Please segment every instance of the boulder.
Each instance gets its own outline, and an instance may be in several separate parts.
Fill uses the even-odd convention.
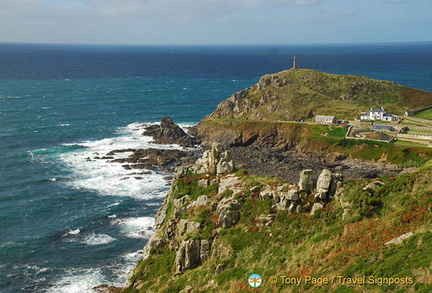
[[[298,201],[299,199],[299,194],[298,190],[294,189],[290,189],[287,193],[286,198],[291,201]]]
[[[220,275],[225,269],[226,265],[222,264],[221,264],[217,265],[217,266],[215,270],[215,274],[214,272],[215,275]]]
[[[201,187],[207,187],[209,186],[209,182],[208,179],[200,179],[198,182],[198,186]]]
[[[302,171],[301,170],[298,186],[299,184],[300,191],[303,191],[308,193],[312,193],[315,187],[316,183],[316,177],[314,171],[311,169],[306,169]]]
[[[184,147],[191,147],[199,143],[196,139],[190,136],[184,132],[182,128],[175,124],[171,118],[167,117],[163,117],[160,125],[155,125],[149,126],[143,134],[144,135],[153,137],[155,143],[160,144],[178,144]]]
[[[201,240],[200,253],[200,259],[201,263],[205,262],[210,256],[211,250],[211,245],[210,241],[206,240]]]
[[[176,254],[175,261],[174,260],[176,270],[175,274],[182,274],[185,270],[189,269],[194,268],[200,265],[200,249],[201,245],[200,240],[188,240],[181,243],[179,248]]]
[[[208,161],[208,172],[212,174],[216,174],[217,170],[217,165],[220,159],[221,155],[224,150],[223,146],[219,144],[215,143],[213,143],[209,154]]]
[[[259,222],[258,225],[261,226],[270,227],[275,222],[276,216],[277,215],[271,214],[261,214],[258,218]]]
[[[414,234],[414,232],[408,232],[410,233],[406,233],[385,243],[383,244],[385,245],[389,245],[391,244],[398,245],[402,244],[404,240],[409,238],[413,236]]]
[[[145,246],[143,250],[143,259],[147,259],[151,254],[152,249],[159,248],[165,245],[166,243],[166,241],[164,239],[157,236],[155,235],[157,234],[153,234],[148,241]]]
[[[199,229],[201,224],[198,222],[194,221],[190,221],[186,219],[181,219],[178,224],[177,227],[177,232],[176,234],[182,237],[182,236],[187,235],[191,235]]]
[[[174,208],[174,216],[177,217],[178,217],[188,209],[185,206],[185,204],[189,201],[190,197],[189,195],[186,195],[178,199],[174,199],[173,202]]]
[[[216,209],[216,211],[219,215],[218,222],[218,224],[222,226],[223,229],[232,227],[238,223],[240,219],[240,214],[239,209],[240,211],[241,206],[237,201],[232,199],[233,198],[225,198],[221,200]]]
[[[275,198],[275,191],[274,191],[269,187],[271,186],[265,186],[261,191],[259,195],[260,200],[264,200],[272,198]]]
[[[216,167],[216,173],[219,174],[232,173],[235,169],[232,153],[231,152],[227,150],[220,154],[220,157]]]
[[[240,218],[240,212],[236,211],[234,211],[224,210],[224,211],[220,213],[218,220],[218,224],[222,226],[222,228],[226,229],[234,226],[239,222]]]
[[[330,192],[332,185],[331,187],[333,176],[333,175],[330,170],[326,169],[324,169],[319,176],[317,182],[316,188],[318,193],[317,192],[316,198],[323,200],[327,198],[329,195],[329,190]]]
[[[234,172],[235,168],[233,157],[231,151],[225,150],[223,146],[217,143],[213,143],[211,149],[204,152],[202,157],[196,161],[196,168],[197,173],[207,173],[215,175]]]
[[[194,268],[200,265],[209,258],[211,251],[211,245],[210,241],[206,240],[190,240],[181,242],[179,249],[177,250],[176,257],[174,262],[176,270],[175,275],[182,274],[185,270]]]
[[[322,203],[316,202],[318,203],[314,203],[311,210],[310,214],[313,215],[317,212],[315,211],[321,210],[325,207],[324,206]]]
[[[234,195],[240,192],[241,192],[242,188],[238,186],[241,182],[241,179],[238,177],[231,174],[225,177],[220,178],[219,186],[218,189],[218,193],[220,194],[227,190],[232,190]]]
[[[374,194],[378,188],[379,188],[384,185],[385,185],[385,183],[381,181],[373,181],[364,187],[363,190],[364,190],[372,194]]]
[[[176,167],[174,171],[173,179],[176,180],[180,178],[182,178],[188,174],[189,168],[190,167],[182,166],[178,166],[180,167]]]
[[[197,199],[197,200],[192,202],[188,207],[189,208],[194,208],[198,207],[205,206],[209,205],[210,203],[208,196],[204,195],[200,195]]]

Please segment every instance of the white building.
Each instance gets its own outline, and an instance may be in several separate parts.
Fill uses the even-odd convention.
[[[396,120],[396,119],[393,115],[388,113],[381,107],[381,109],[372,109],[368,112],[360,116],[360,119],[363,120],[372,120],[391,121]]]
[[[336,122],[336,118],[335,116],[317,115],[315,117],[315,121],[316,123],[325,124],[335,124]]]

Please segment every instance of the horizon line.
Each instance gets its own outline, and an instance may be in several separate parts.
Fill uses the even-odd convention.
[[[115,46],[128,47],[126,46],[135,47],[146,47],[144,46],[153,47],[214,47],[221,46],[219,47],[228,46],[244,47],[251,46],[263,46],[261,47],[270,46],[327,46],[350,45],[381,45],[404,44],[423,44],[432,43],[432,41],[393,41],[389,42],[353,42],[341,43],[337,42],[333,43],[280,43],[256,44],[252,43],[248,44],[234,44],[236,43],[228,44],[184,44],[135,44],[113,43],[62,43],[40,42],[0,42],[0,45],[41,45],[64,46],[68,45],[73,46]]]

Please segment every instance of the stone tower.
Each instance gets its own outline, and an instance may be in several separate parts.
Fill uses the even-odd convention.
[[[297,69],[297,63],[296,56],[294,56],[293,63],[293,67],[291,68],[296,69]]]

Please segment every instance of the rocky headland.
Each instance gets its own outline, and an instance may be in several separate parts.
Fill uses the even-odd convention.
[[[101,286],[94,289],[98,292],[241,292],[250,290],[246,279],[253,273],[260,273],[263,283],[260,292],[294,292],[278,277],[287,276],[300,280],[297,292],[335,292],[370,292],[432,290],[429,271],[432,258],[431,201],[432,151],[421,148],[399,148],[389,144],[345,139],[343,129],[287,120],[308,118],[321,111],[335,111],[342,115],[352,116],[354,109],[364,109],[383,103],[402,113],[411,105],[415,108],[432,101],[432,94],[403,87],[391,82],[377,81],[355,76],[338,76],[307,70],[293,69],[276,74],[263,76],[257,85],[234,94],[187,134],[167,117],[143,133],[153,136],[155,143],[181,144],[185,149],[167,152],[158,150],[133,150],[132,155],[120,161],[127,168],[163,168],[167,171],[174,170],[171,187],[156,217],[157,230],[144,247],[142,258],[132,272],[124,288]],[[367,276],[399,280],[388,287],[355,283],[332,283],[325,286],[305,282],[307,278],[327,278],[342,276],[350,279]],[[202,148],[187,149],[200,143]]]

